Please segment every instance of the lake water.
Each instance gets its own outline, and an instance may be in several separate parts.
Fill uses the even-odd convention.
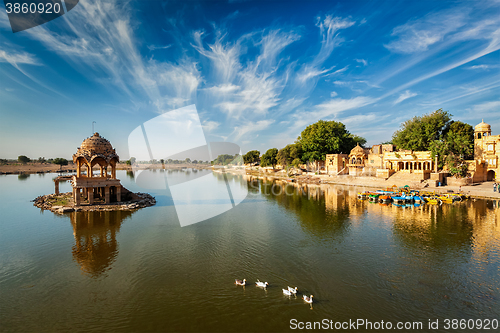
[[[358,200],[356,194],[359,188],[325,185],[302,189],[263,179],[250,179],[245,176],[226,175],[231,184],[248,190],[248,196],[233,209],[202,222],[181,227],[170,192],[164,189],[148,190],[138,187],[129,173],[118,171],[118,177],[129,190],[152,193],[158,201],[156,206],[132,212],[101,212],[58,215],[33,207],[30,201],[39,195],[53,193],[53,174],[19,177],[15,175],[0,175],[0,331],[42,332],[51,331],[94,332],[126,331],[205,332],[273,332],[290,331],[290,321],[311,322],[326,319],[339,323],[362,319],[373,322],[423,322],[423,331],[446,332],[444,319],[500,319],[500,211],[498,202],[490,200],[470,200],[452,205],[409,207],[386,206]],[[173,175],[183,180],[203,174],[216,180],[213,185],[228,189],[224,176],[206,171],[179,171]],[[280,289],[298,286],[300,296],[287,298]],[[315,296],[312,307],[301,299],[302,293]],[[271,285],[265,290],[253,285],[257,278]],[[439,330],[428,330],[428,320],[439,321]],[[234,286],[234,279],[244,279],[250,283],[246,287]],[[62,182],[60,191],[70,191],[70,185]]]

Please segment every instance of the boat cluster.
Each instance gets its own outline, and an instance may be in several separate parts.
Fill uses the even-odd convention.
[[[460,202],[469,197],[461,193],[456,193],[436,194],[435,192],[412,190],[407,186],[400,188],[394,186],[385,190],[358,192],[357,198],[362,200],[367,199],[373,202],[378,202],[386,204],[390,203],[399,204],[425,204],[423,203],[432,204],[436,204]]]
[[[289,286],[287,286],[287,289],[282,289],[283,294],[288,296],[297,295],[298,291],[298,287],[292,288]],[[265,289],[269,286],[268,282],[262,282],[259,280],[254,284],[258,287],[260,287]],[[313,295],[308,296],[304,295],[302,297],[305,302],[310,304],[313,303]],[[241,280],[237,279],[236,278],[235,283],[235,284],[241,286],[245,286],[246,284],[246,279]]]

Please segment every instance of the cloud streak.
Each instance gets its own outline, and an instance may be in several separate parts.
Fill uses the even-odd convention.
[[[398,104],[407,99],[411,98],[418,95],[416,94],[418,93],[413,93],[408,90],[407,90],[401,94],[400,95],[393,103],[393,105],[394,105]]]

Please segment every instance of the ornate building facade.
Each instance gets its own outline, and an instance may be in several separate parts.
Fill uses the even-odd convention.
[[[483,121],[475,126],[474,143],[474,161],[469,161],[469,172],[472,174],[473,182],[491,181],[496,180],[500,172],[500,167],[499,163],[500,159],[500,135],[491,135],[491,126]]]
[[[109,141],[101,137],[98,133],[94,133],[94,135],[84,140],[73,156],[73,163],[76,163],[77,169],[77,174],[73,176],[71,183],[73,190],[73,197],[75,206],[80,206],[82,198],[88,201],[88,205],[92,205],[96,202],[108,204],[114,201],[121,202],[122,188],[119,179],[116,179],[116,165],[119,161],[119,158]],[[99,174],[94,175],[92,170],[95,166],[99,166]]]

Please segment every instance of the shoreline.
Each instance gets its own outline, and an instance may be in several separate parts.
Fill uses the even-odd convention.
[[[433,191],[437,193],[450,193],[447,191],[459,192],[460,187],[448,185],[437,187],[425,186],[418,182],[384,179],[374,177],[341,175],[343,176],[323,175],[303,175],[291,177],[279,173],[281,172],[266,173],[255,171],[250,171],[246,169],[214,168],[208,165],[182,164],[142,164],[131,166],[121,163],[117,165],[117,170],[133,171],[144,170],[156,170],[160,169],[171,170],[180,170],[185,168],[204,169],[210,169],[219,173],[223,170],[228,173],[245,175],[289,181],[292,180],[300,184],[326,184],[385,189],[394,185],[400,187],[407,185],[414,189]],[[0,165],[0,175],[24,175],[54,173],[72,173],[76,172],[76,167],[72,164],[60,168],[58,165],[50,164],[33,163],[24,165]],[[500,200],[500,192],[493,192],[493,181],[461,186],[462,192],[474,198],[491,199]]]
[[[48,163],[28,163],[26,164],[12,164],[0,165],[0,175],[10,175],[15,174],[17,175],[26,174],[62,173],[76,173],[76,166],[72,163],[61,167],[57,165]],[[133,166],[122,163],[118,163],[116,169],[129,171],[146,170],[150,169],[155,170],[162,169],[177,170],[185,168],[202,169],[212,169],[211,165],[185,164],[137,164]]]
[[[459,186],[451,186],[446,185],[438,187],[424,186],[420,183],[412,182],[392,181],[374,177],[366,177],[342,175],[343,176],[323,175],[307,175],[292,177],[267,173],[257,172],[252,172],[247,170],[235,169],[224,169],[225,172],[250,176],[261,178],[270,178],[274,180],[290,181],[291,180],[296,183],[306,185],[318,185],[325,184],[362,187],[374,189],[386,189],[395,185],[398,187],[409,185],[411,189],[423,190],[437,193],[437,194],[455,193],[459,193],[461,187],[461,193],[468,195],[472,198],[500,200],[500,192],[493,192],[493,181]],[[223,172],[219,171],[214,170],[214,172]]]
[[[99,204],[89,205],[85,203],[79,206],[75,206],[74,203],[71,192],[66,192],[66,193],[42,195],[32,200],[34,206],[43,210],[49,210],[54,213],[61,214],[73,212],[88,211],[105,211],[134,210],[142,208],[149,207],[156,205],[156,199],[148,193],[136,193],[130,192],[130,200],[112,203],[110,204]]]

